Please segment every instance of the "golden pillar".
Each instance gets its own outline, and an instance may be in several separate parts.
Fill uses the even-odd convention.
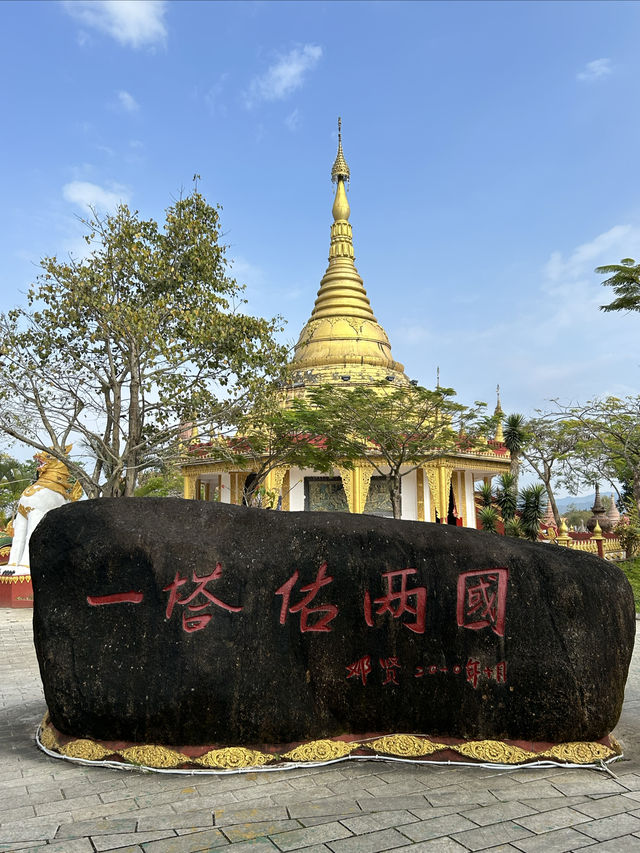
[[[424,490],[424,470],[421,468],[417,468],[416,473],[417,504],[417,521],[425,521]]]
[[[287,473],[287,469],[281,467],[270,470],[265,479],[265,489],[273,494],[273,498],[270,502],[270,506],[272,509],[276,507],[280,496],[285,475]]]
[[[447,523],[450,493],[453,469],[453,463],[441,461],[424,466],[424,470],[428,480],[432,499],[432,516],[431,520],[435,522],[435,514],[436,510],[441,523]]]
[[[462,494],[460,486],[460,480],[461,472],[457,471],[453,471],[451,477],[451,482],[453,490],[454,504],[458,514],[463,520],[463,527],[464,525],[464,510]]]
[[[362,514],[365,507],[373,471],[372,466],[366,463],[356,463],[352,469],[350,469],[338,466],[346,496],[349,510],[352,513]]]
[[[290,511],[290,471],[287,469],[285,472],[282,483],[282,511]]]
[[[184,474],[184,498],[186,499],[193,500],[195,496],[195,492],[196,476],[193,474]]]

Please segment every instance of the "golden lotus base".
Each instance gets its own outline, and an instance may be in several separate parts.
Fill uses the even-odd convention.
[[[557,744],[494,740],[466,741],[450,738],[432,739],[426,736],[395,734],[337,737],[281,746],[239,747],[202,746],[177,747],[101,741],[64,735],[53,726],[47,712],[35,736],[39,747],[50,756],[78,762],[120,768],[189,773],[220,773],[271,770],[331,763],[348,759],[386,759],[413,762],[460,763],[510,767],[526,765],[598,765],[622,757],[621,747],[612,735],[595,742],[573,742]]]

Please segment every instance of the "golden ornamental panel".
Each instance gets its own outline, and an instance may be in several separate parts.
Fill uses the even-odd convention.
[[[355,512],[354,505],[354,479],[352,470],[338,466],[338,469],[347,500],[348,508],[351,513]]]
[[[26,575],[14,575],[0,576],[0,583],[4,583],[15,584],[25,582],[31,582],[31,578],[30,573]]]
[[[103,760],[108,757],[111,753],[91,739],[78,739],[67,744],[59,749],[60,754],[68,758],[75,758],[90,761],[98,761]]]
[[[248,767],[259,767],[276,760],[277,756],[241,747],[230,747],[228,748],[211,750],[199,758],[194,760],[195,763],[205,767],[225,769],[240,769]]]
[[[397,756],[416,758],[421,756],[430,755],[434,753],[448,748],[445,744],[433,742],[426,738],[410,735],[389,735],[367,743],[367,746],[380,753]]]
[[[473,741],[451,747],[463,757],[471,758],[484,763],[515,764],[520,764],[538,757],[535,753],[527,751],[500,741],[490,740]]]
[[[436,465],[427,465],[422,467],[428,482],[430,493],[430,521],[435,523],[435,511],[440,505],[440,486]]]
[[[592,742],[569,742],[556,745],[542,753],[539,757],[543,756],[565,762],[579,764],[587,764],[607,760],[618,754],[615,750],[598,743]],[[619,747],[616,741],[615,746]]]
[[[354,742],[333,741],[327,739],[324,739],[300,745],[281,756],[283,758],[298,762],[314,762],[335,760],[344,757],[360,747],[360,743]]]
[[[185,755],[166,747],[159,745],[136,745],[119,751],[118,754],[125,758],[127,762],[138,765],[166,769],[176,768],[185,763],[189,763],[190,759]]]
[[[355,470],[356,483],[355,506],[356,513],[362,514],[365,508],[370,488],[371,481],[374,471],[373,467],[367,464],[359,464]]]
[[[461,759],[484,765],[522,765],[541,761],[554,762],[560,765],[593,765],[623,755],[620,746],[613,737],[609,738],[610,746],[595,742],[572,742],[557,744],[541,752],[528,751],[514,744],[495,740],[468,741],[455,744],[445,744],[421,735],[391,734],[367,740],[320,739],[300,744],[284,753],[270,752],[238,746],[211,749],[197,759],[167,746],[135,744],[118,749],[111,749],[101,743],[88,738],[68,739],[59,735],[50,722],[47,713],[38,732],[38,742],[48,753],[69,759],[102,764],[120,761],[126,765],[158,770],[187,769],[191,772],[230,772],[249,768],[259,770],[275,764],[286,767],[293,763],[298,764],[339,761],[349,756],[358,759],[389,756],[396,759],[440,761],[439,753],[456,752]]]

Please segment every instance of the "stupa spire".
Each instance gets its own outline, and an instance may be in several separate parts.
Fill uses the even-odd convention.
[[[504,436],[502,423],[504,415],[501,405],[500,398],[500,387],[498,383],[496,390],[497,396],[497,403],[494,412],[494,416],[497,420],[497,423],[495,437],[495,441],[503,443],[504,441]]]
[[[338,121],[338,151],[333,165],[331,174],[332,182],[337,183],[341,180],[349,182],[350,178],[350,170],[344,156],[342,147],[341,124],[341,119],[339,116]]]
[[[338,119],[338,150],[331,172],[331,180],[336,184],[329,254],[329,265],[322,279],[310,320],[303,329],[293,357],[294,370],[306,369],[323,381],[338,381],[371,382],[384,378],[396,380],[404,384],[408,382],[401,365],[393,360],[387,335],[374,316],[363,282],[355,266],[352,227],[349,222],[350,210],[345,184],[350,180],[350,170],[345,158],[342,146],[341,119]]]

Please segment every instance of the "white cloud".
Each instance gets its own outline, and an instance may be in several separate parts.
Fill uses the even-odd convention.
[[[323,50],[319,45],[307,44],[303,46],[295,48],[285,55],[281,57],[261,75],[252,80],[246,97],[247,105],[250,106],[259,101],[270,101],[281,100],[287,97],[303,85],[306,74],[316,66],[322,56]]]
[[[455,387],[463,404],[477,397],[491,402],[492,383],[500,382],[504,410],[531,414],[535,408],[549,409],[549,399],[586,400],[598,395],[637,394],[638,359],[636,323],[624,314],[604,313],[598,309],[613,298],[612,290],[601,285],[606,276],[595,274],[594,267],[617,263],[624,257],[640,258],[640,222],[616,225],[586,242],[551,254],[543,266],[526,274],[521,286],[515,286],[493,299],[487,296],[478,305],[462,306],[446,292],[437,298],[441,316],[452,310],[453,321],[439,324],[427,310],[422,321],[405,316],[396,328],[388,328],[395,358],[405,363],[407,374],[430,386],[438,360],[443,368],[442,383]]]
[[[139,104],[131,94],[124,90],[120,90],[117,95],[118,101],[120,108],[127,112],[133,113],[139,110]]]
[[[299,111],[296,107],[285,119],[284,122],[287,128],[292,132],[294,132],[298,129],[300,121],[300,116]]]
[[[119,185],[115,185],[110,189],[106,189],[96,184],[86,181],[73,181],[63,186],[63,196],[66,200],[86,209],[94,208],[106,211],[113,210],[118,204],[129,201],[129,193],[127,189]]]
[[[166,43],[167,31],[164,20],[167,6],[166,0],[64,0],[63,5],[68,14],[85,26],[107,34],[123,45],[138,48]]]
[[[237,256],[231,260],[232,274],[237,279],[240,284],[244,284],[248,287],[259,289],[262,288],[265,282],[265,274],[263,269],[241,256]]]
[[[226,111],[225,106],[222,100],[222,97],[229,75],[225,72],[220,74],[204,95],[204,100],[210,113],[213,115],[217,114],[224,115]]]
[[[583,70],[579,72],[576,76],[579,81],[590,82],[607,76],[612,73],[611,62],[610,58],[599,58],[588,63]]]
[[[573,251],[565,261],[560,251],[553,252],[545,268],[546,275],[551,282],[558,282],[563,280],[572,279],[587,275],[591,276],[594,267],[606,263],[615,263],[622,257],[628,256],[629,252],[628,247],[636,246],[636,253],[640,242],[640,229],[629,225],[617,225],[599,235],[592,240],[577,247]]]

